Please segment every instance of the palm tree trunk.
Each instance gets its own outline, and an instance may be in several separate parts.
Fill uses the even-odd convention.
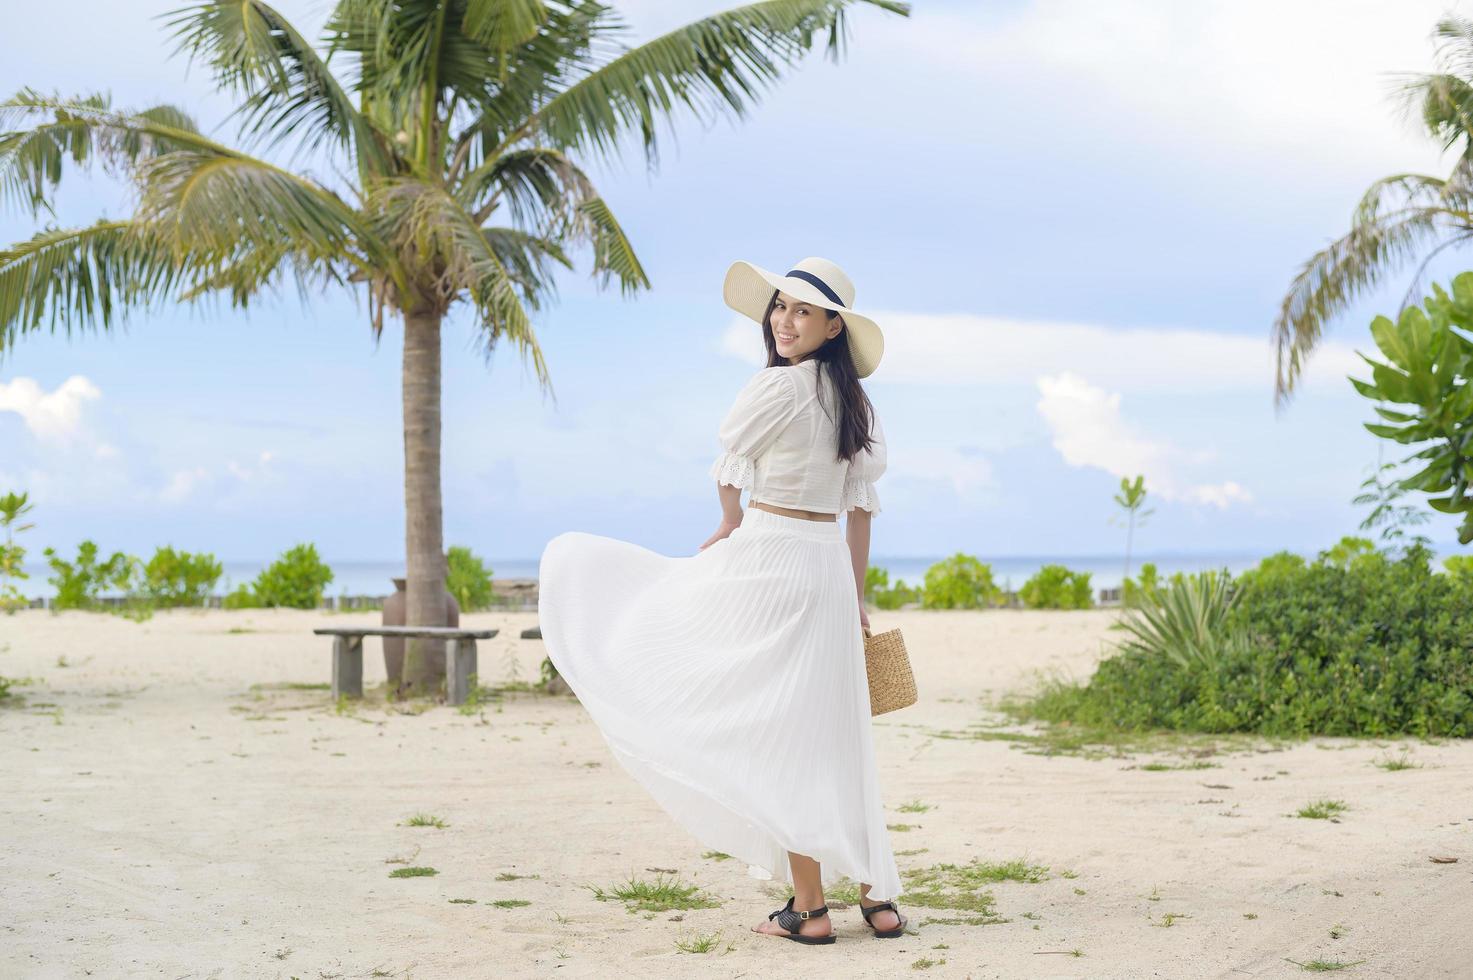
[[[443,538],[441,471],[441,315],[437,312],[406,312],[402,375],[407,578],[406,593],[406,626],[444,626],[448,615],[445,594],[446,565]],[[410,640],[405,643],[404,679],[405,693],[419,695],[436,694],[445,675],[444,641]]]

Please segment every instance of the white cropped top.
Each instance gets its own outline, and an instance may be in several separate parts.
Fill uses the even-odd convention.
[[[809,358],[796,364],[767,367],[756,373],[739,393],[719,428],[720,452],[709,473],[718,483],[749,489],[749,499],[778,506],[827,513],[846,512],[856,507],[877,514],[880,508],[874,485],[886,468],[886,445],[877,413],[873,413],[873,445],[847,462],[838,458],[837,407],[832,385],[816,359]],[[820,404],[817,388],[822,385],[824,402]]]

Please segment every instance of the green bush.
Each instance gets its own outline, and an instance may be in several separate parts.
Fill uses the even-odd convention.
[[[143,592],[155,607],[202,607],[222,574],[222,567],[212,554],[176,551],[170,546],[159,547],[143,569]]]
[[[55,549],[48,547],[42,551],[54,573],[48,580],[57,592],[51,604],[53,609],[96,609],[104,593],[114,592],[126,594],[133,589],[138,573],[138,560],[121,552],[115,552],[105,561],[99,561],[99,547],[92,540],[85,540],[80,543],[76,560],[69,562],[59,556]]]
[[[972,556],[958,553],[932,565],[925,574],[921,596],[922,609],[963,609],[984,608],[992,604],[1001,593],[995,583],[991,567]]]
[[[1056,564],[1046,564],[1022,586],[1019,595],[1025,605],[1030,608],[1041,609],[1080,609],[1091,608],[1093,604],[1090,573],[1070,571],[1067,567]]]
[[[324,589],[333,579],[333,572],[319,557],[314,545],[307,543],[292,547],[259,574],[252,584],[239,586],[225,597],[223,604],[228,609],[263,607],[280,607],[314,609],[320,605]]]
[[[262,604],[257,597],[249,583],[242,583],[225,595],[222,600],[222,608],[231,610],[235,609],[260,608]]]
[[[890,584],[888,570],[870,565],[866,572],[866,603],[883,610],[895,610],[908,603],[921,601],[921,591],[908,585],[902,580],[897,580],[893,586]]]
[[[1054,684],[1017,712],[1030,718],[1137,729],[1159,727],[1213,732],[1246,731],[1267,735],[1385,736],[1395,734],[1473,736],[1473,637],[1466,624],[1473,621],[1473,580],[1432,573],[1429,550],[1415,543],[1399,559],[1357,548],[1328,550],[1312,564],[1274,561],[1271,575],[1258,574],[1213,592],[1201,576],[1189,580],[1196,595],[1177,594],[1181,584],[1159,594],[1150,611],[1160,627],[1157,640],[1135,633],[1117,654],[1103,661],[1087,685]],[[1204,629],[1188,629],[1190,615],[1206,618]]]
[[[1473,555],[1454,555],[1444,559],[1443,566],[1447,573],[1451,576],[1473,582]]]
[[[28,603],[15,582],[29,578],[23,567],[26,549],[14,541],[14,536],[32,529],[34,524],[19,524],[20,519],[34,507],[28,501],[28,494],[9,492],[0,497],[0,527],[4,532],[4,540],[0,542],[0,609],[11,614]],[[4,690],[0,688],[0,696],[4,696]]]
[[[461,610],[465,612],[487,609],[491,604],[493,598],[492,579],[492,569],[484,564],[468,547],[452,546],[447,553],[448,570],[446,588],[455,598]]]
[[[1154,563],[1147,562],[1142,564],[1137,579],[1125,578],[1122,584],[1122,605],[1127,607],[1139,605],[1147,597],[1159,590],[1162,586],[1157,567]]]

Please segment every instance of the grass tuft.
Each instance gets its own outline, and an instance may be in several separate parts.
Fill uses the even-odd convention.
[[[698,886],[685,884],[677,878],[668,878],[662,872],[652,881],[638,879],[631,875],[625,882],[607,889],[592,885],[585,885],[599,901],[617,900],[625,902],[628,912],[645,911],[652,912],[719,907],[720,902],[700,892]]]
[[[1328,819],[1333,820],[1341,813],[1349,808],[1342,800],[1320,799],[1307,804],[1296,811],[1295,816],[1308,819]]]

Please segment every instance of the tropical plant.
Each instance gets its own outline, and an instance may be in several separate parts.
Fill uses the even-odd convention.
[[[149,601],[156,607],[202,607],[224,570],[212,554],[176,551],[170,546],[159,547],[144,566],[142,589]]]
[[[889,590],[889,574],[887,569],[871,565],[866,568],[864,593],[866,603],[874,603],[876,594]]]
[[[1001,594],[995,583],[991,566],[972,556],[959,552],[927,568],[922,587],[921,604],[924,609],[961,609],[984,608],[992,604]]]
[[[15,543],[14,535],[33,529],[32,523],[18,524],[20,518],[33,509],[25,493],[9,492],[0,498],[0,526],[5,530],[5,541],[0,546],[0,608],[11,614],[26,603],[16,582],[29,577],[23,567],[25,548]]]
[[[452,546],[447,553],[448,570],[446,588],[455,598],[462,612],[476,611],[488,608],[493,601],[492,569],[473,553],[470,548],[462,546]]]
[[[1062,565],[1045,563],[1020,589],[1019,596],[1027,607],[1039,609],[1084,609],[1093,607],[1090,573],[1073,571]]]
[[[332,570],[320,559],[314,544],[303,543],[289,549],[259,573],[252,584],[240,586],[225,597],[225,608],[279,607],[313,609],[320,605],[324,590],[334,577]]]
[[[49,547],[42,550],[54,574],[48,579],[56,593],[51,605],[54,610],[74,609],[91,610],[101,607],[100,598],[109,593],[127,595],[133,591],[139,571],[139,560],[122,552],[115,552],[105,560],[99,560],[99,547],[94,541],[84,540],[79,544],[76,560],[70,561],[64,560],[55,549]]]
[[[1416,258],[1421,260],[1407,291],[1404,305],[1410,305],[1427,262],[1441,251],[1473,240],[1473,19],[1453,16],[1438,21],[1432,35],[1438,42],[1435,72],[1413,76],[1400,90],[1406,107],[1417,112],[1429,135],[1447,149],[1459,149],[1448,177],[1406,173],[1385,177],[1371,184],[1352,214],[1350,231],[1308,259],[1291,283],[1273,325],[1276,360],[1275,402],[1281,404],[1288,398],[1310,352],[1317,345],[1328,322],[1366,292]]]
[[[1138,604],[1162,586],[1157,567],[1153,562],[1144,562],[1141,567],[1138,579],[1125,578],[1122,584],[1122,605],[1127,606]]]
[[[1201,614],[1171,613],[1176,625],[1153,628],[1138,642],[1101,661],[1086,684],[1053,680],[1034,698],[1012,705],[1022,717],[1091,727],[1164,728],[1217,732],[1248,731],[1277,736],[1331,735],[1379,737],[1398,733],[1465,738],[1473,734],[1473,642],[1466,625],[1473,617],[1473,578],[1431,574],[1428,549],[1413,542],[1394,560],[1381,552],[1365,552],[1341,565],[1329,559],[1330,548],[1312,563],[1273,560],[1273,574],[1241,577],[1229,600],[1196,582],[1201,594],[1179,599]]]
[[[1303,556],[1289,551],[1282,551],[1267,556],[1253,569],[1247,570],[1237,577],[1240,587],[1247,587],[1272,583],[1290,579],[1307,566]]]
[[[1400,467],[1399,463],[1382,463],[1377,465],[1361,484],[1363,492],[1351,499],[1354,504],[1373,505],[1371,511],[1359,526],[1363,530],[1372,530],[1380,526],[1380,539],[1391,544],[1407,536],[1405,528],[1427,523],[1431,516],[1420,507],[1399,502],[1409,491],[1390,475]],[[1407,540],[1430,545],[1430,539],[1418,533]]]
[[[1120,491],[1111,499],[1125,511],[1127,535],[1123,581],[1129,580],[1134,529],[1138,526],[1142,526],[1153,510],[1149,509],[1142,510],[1147,494],[1143,475],[1137,475],[1133,481],[1125,477],[1121,478]]]
[[[205,135],[186,112],[170,104],[134,111],[114,108],[105,95],[58,96],[25,89],[0,106],[0,194],[46,214],[65,167],[99,162],[131,179],[137,203],[131,215],[76,228],[50,228],[0,252],[0,353],[43,327],[85,331],[113,329],[129,311],[221,294],[241,308],[288,279],[307,297],[335,284],[361,287],[375,339],[392,316],[403,322],[402,389],[406,519],[407,623],[442,626],[446,615],[441,473],[441,323],[455,304],[467,304],[488,357],[499,342],[511,341],[552,389],[531,316],[554,296],[554,266],[571,267],[569,247],[588,246],[599,285],[617,281],[626,295],[650,284],[632,245],[579,161],[614,158],[627,135],[637,136],[651,165],[657,158],[657,129],[685,109],[702,119],[741,114],[821,39],[836,60],[842,51],[850,9],[862,4],[906,15],[910,6],[891,0],[768,0],[709,16],[631,49],[620,41],[623,26],[612,8],[594,0],[338,0],[319,51],[272,7],[257,0],[208,0],[175,11],[170,22],[182,53],[206,65],[236,104],[242,150]],[[444,674],[432,648],[408,644],[405,688],[434,691]],[[313,159],[311,171],[278,162],[269,155],[283,144],[296,144],[291,160]]]
[[[1155,591],[1127,611],[1112,627],[1127,632],[1128,638],[1120,643],[1121,652],[1146,656],[1162,656],[1183,670],[1214,670],[1224,658],[1241,652],[1250,643],[1246,631],[1227,630],[1225,626],[1235,598],[1231,575],[1224,571],[1206,571],[1187,576],[1167,589]]]
[[[1364,424],[1367,430],[1380,437],[1405,445],[1425,445],[1401,462],[1419,461],[1423,468],[1396,483],[1400,488],[1442,495],[1428,498],[1427,505],[1440,512],[1463,516],[1457,535],[1463,545],[1473,541],[1473,494],[1468,493],[1473,477],[1473,341],[1453,328],[1473,329],[1473,273],[1462,273],[1453,279],[1451,295],[1436,283],[1422,307],[1407,307],[1395,323],[1383,316],[1375,317],[1370,328],[1373,339],[1389,364],[1361,355],[1371,368],[1372,382],[1349,379],[1359,393],[1378,403],[1374,410],[1385,422]],[[1411,407],[1404,411],[1382,407],[1387,402]]]
[[[1454,555],[1446,557],[1443,561],[1443,566],[1447,573],[1457,579],[1473,584],[1473,555]]]

